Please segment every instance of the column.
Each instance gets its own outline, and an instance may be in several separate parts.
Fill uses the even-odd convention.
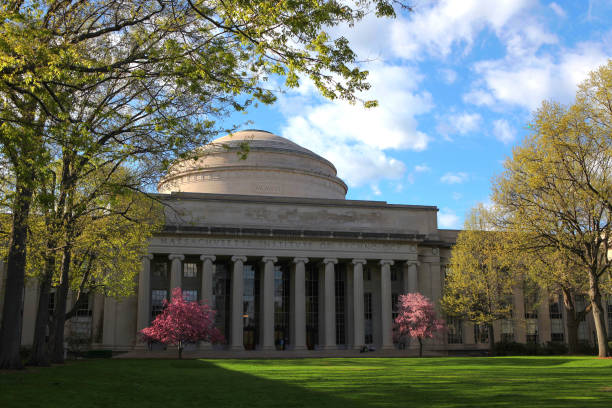
[[[264,269],[260,280],[261,284],[260,309],[260,321],[261,323],[260,342],[262,350],[274,350],[274,326],[275,322],[274,315],[274,297],[275,299],[274,282],[275,278],[274,273],[274,266],[277,261],[277,257],[263,257]]]
[[[139,331],[146,327],[148,327],[151,319],[151,308],[150,304],[151,294],[151,286],[150,282],[151,278],[151,261],[153,258],[153,254],[147,254],[142,257],[142,263],[141,270],[139,274],[138,291],[137,325],[137,330]]]
[[[205,254],[200,256],[202,263],[201,290],[200,297],[202,302],[212,307],[215,307],[212,303],[213,299],[213,276],[215,267],[214,262],[217,258],[213,255],[207,255]],[[212,348],[212,344],[205,342],[200,342],[197,347],[202,350],[208,350]]]
[[[549,293],[545,290],[541,290],[538,308],[538,317],[537,321],[538,327],[538,342],[542,343],[551,342],[551,330],[550,307]]]
[[[365,345],[364,320],[364,302],[363,279],[363,265],[365,265],[366,261],[365,259],[352,259],[353,269],[353,344],[353,348],[358,349]]]
[[[419,291],[418,280],[418,272],[417,268],[420,262],[417,261],[408,261],[408,293],[415,293]]]
[[[180,254],[171,254],[168,258],[172,261],[171,265],[170,288],[171,295],[174,288],[181,288],[182,278],[182,262],[184,259],[184,255]]]
[[[323,318],[324,340],[322,346],[323,349],[336,349],[335,317],[335,265],[337,264],[338,260],[334,258],[325,258],[323,262],[325,266],[323,284],[323,303],[324,313]]]
[[[202,262],[202,268],[201,291],[201,300],[207,304],[212,307],[213,283],[213,277],[215,265],[214,264],[216,257],[213,255],[201,255],[200,259]]]
[[[231,293],[231,300],[232,304],[231,311],[231,328],[230,332],[231,346],[231,350],[244,350],[243,337],[243,317],[244,309],[243,302],[244,280],[244,262],[246,262],[247,258],[246,256],[232,256],[233,267],[231,281],[232,288]]]
[[[513,292],[513,313],[512,311],[513,323],[514,337],[516,342],[522,343],[526,343],[526,333],[525,312],[524,295],[522,285],[515,285]]]
[[[291,283],[293,288],[291,299],[293,312],[292,325],[292,341],[294,350],[304,350],[307,348],[306,343],[306,307],[305,284],[305,265],[308,261],[308,258],[298,258],[293,258],[294,268],[294,272]]]
[[[394,264],[393,260],[380,260],[381,282],[380,290],[381,302],[381,320],[382,342],[381,349],[393,349],[392,328],[392,300],[391,285],[390,266]]]

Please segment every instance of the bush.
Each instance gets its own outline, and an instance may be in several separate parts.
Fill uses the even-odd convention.
[[[521,343],[513,342],[507,342],[503,341],[501,342],[497,342],[494,347],[495,355],[499,356],[518,355],[523,355],[527,354],[526,351],[526,345]]]
[[[577,353],[579,354],[592,355],[596,355],[598,354],[598,350],[596,346],[591,344],[587,341],[583,340],[578,342]]]
[[[509,342],[499,342],[495,344],[495,354],[499,356],[524,355],[557,355],[566,354],[568,350],[566,345],[562,343],[547,342],[546,344]]]
[[[91,350],[87,351],[84,355],[85,358],[111,358],[113,354],[111,350],[101,349],[97,349],[99,350]]]

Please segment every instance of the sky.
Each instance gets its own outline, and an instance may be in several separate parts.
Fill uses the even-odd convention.
[[[491,181],[503,171],[503,162],[527,133],[532,112],[546,99],[571,104],[579,83],[592,71],[612,57],[612,0],[539,1],[535,0],[413,0],[414,12],[402,14],[394,19],[367,18],[351,29],[344,27],[337,28],[330,34],[346,36],[369,72],[370,90],[359,96],[366,100],[377,99],[380,105],[373,109],[325,99],[305,80],[299,88],[284,92],[274,105],[252,109],[246,117],[235,117],[231,120],[251,120],[247,128],[263,129],[288,138],[331,161],[349,187],[347,199],[385,201],[396,204],[433,205],[439,207],[438,228],[461,228],[467,212],[478,203],[490,203]]]

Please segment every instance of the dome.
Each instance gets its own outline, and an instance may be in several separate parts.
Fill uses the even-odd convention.
[[[244,130],[218,139],[198,149],[196,154],[199,158],[181,161],[173,165],[166,176],[158,184],[159,193],[182,192],[253,195],[291,197],[344,199],[347,191],[347,186],[337,175],[336,169],[331,162],[287,139],[263,130]]]

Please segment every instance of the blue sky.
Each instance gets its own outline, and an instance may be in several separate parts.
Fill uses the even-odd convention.
[[[584,80],[589,72],[612,58],[612,0],[539,1],[535,0],[414,0],[415,11],[392,20],[368,18],[352,29],[339,28],[333,33],[346,36],[370,72],[371,89],[362,98],[379,100],[379,108],[366,110],[360,106],[324,100],[306,80],[299,89],[283,93],[275,105],[251,110],[247,116],[234,117],[233,120],[251,120],[249,127],[267,130],[295,141],[332,161],[349,187],[348,199],[384,200],[391,203],[435,205],[440,209],[438,220],[439,228],[461,228],[466,212],[478,202],[489,202],[491,180],[502,171],[502,163],[526,133],[531,113],[545,98],[571,104],[578,83]]]

